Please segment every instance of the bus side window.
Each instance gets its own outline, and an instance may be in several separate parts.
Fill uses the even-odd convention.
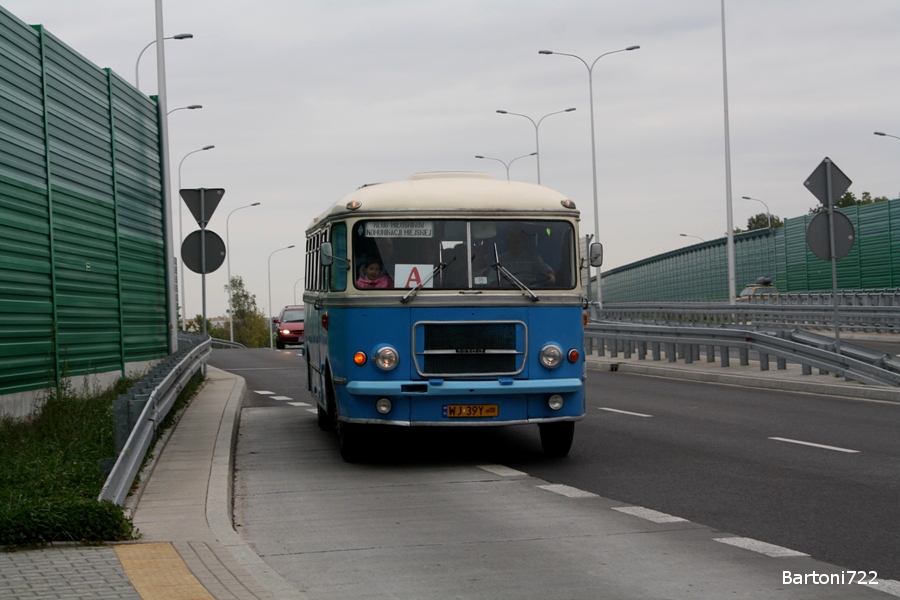
[[[346,223],[336,223],[332,226],[331,233],[331,240],[333,251],[333,255],[339,259],[334,261],[330,268],[329,283],[329,287],[331,291],[345,291],[347,286],[347,279],[348,265],[346,260],[347,254],[347,248]]]

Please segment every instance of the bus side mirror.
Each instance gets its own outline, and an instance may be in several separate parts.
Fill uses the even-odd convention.
[[[321,265],[326,267],[332,265],[334,261],[332,246],[330,242],[323,242],[320,247],[321,257]]]
[[[593,243],[590,245],[589,256],[589,262],[592,267],[598,267],[602,266],[603,260],[603,249],[601,243]]]

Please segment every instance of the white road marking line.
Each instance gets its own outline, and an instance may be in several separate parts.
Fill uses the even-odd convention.
[[[633,416],[649,418],[653,415],[632,412],[610,408],[600,407],[599,406],[599,410],[601,410],[623,414]]]
[[[285,403],[296,407],[307,407],[311,406],[307,403],[301,402],[287,402]]]
[[[479,465],[478,468],[502,477],[523,476],[527,475],[526,473],[501,465]]]
[[[871,586],[875,589],[882,592],[890,594],[894,596],[900,597],[900,581],[892,580],[878,580],[878,586]]]
[[[727,538],[714,538],[714,541],[730,545],[752,551],[774,558],[785,557],[797,557],[808,556],[808,554],[771,544],[749,538],[741,537],[729,537]]]
[[[308,410],[306,411],[312,414],[317,414],[318,411],[317,410],[313,408],[305,409]]]
[[[274,394],[275,393],[270,391],[264,390],[255,390],[255,393],[263,395],[270,395],[270,396]]]
[[[561,484],[549,484],[547,485],[541,485],[536,487],[549,491],[571,498],[578,498],[597,497],[597,494],[592,493],[569,486]]]
[[[687,522],[686,519],[642,507],[634,506],[629,507],[613,507],[614,510],[637,517],[657,523]]]
[[[780,437],[769,437],[770,440],[785,442],[831,450],[847,453],[861,453],[857,450],[825,445]]]
[[[278,395],[274,395],[270,397],[272,398],[270,399],[281,401],[288,401],[293,399],[290,397]]]

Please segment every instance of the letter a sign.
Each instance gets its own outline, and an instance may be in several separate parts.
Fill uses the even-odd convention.
[[[410,289],[419,285],[430,276],[434,269],[434,265],[428,264],[397,264],[395,267],[395,281],[396,287]],[[423,287],[428,288],[433,288],[433,279]]]

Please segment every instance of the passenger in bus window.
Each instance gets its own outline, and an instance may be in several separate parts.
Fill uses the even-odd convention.
[[[543,258],[530,246],[527,234],[520,229],[514,227],[509,230],[506,237],[507,251],[499,255],[500,264],[526,285],[541,284],[551,284],[555,282],[555,274],[552,268],[544,262]]]
[[[363,263],[363,267],[362,272],[356,282],[356,287],[360,289],[380,289],[393,288],[393,282],[389,276],[385,273],[381,261],[374,258],[367,258]]]

